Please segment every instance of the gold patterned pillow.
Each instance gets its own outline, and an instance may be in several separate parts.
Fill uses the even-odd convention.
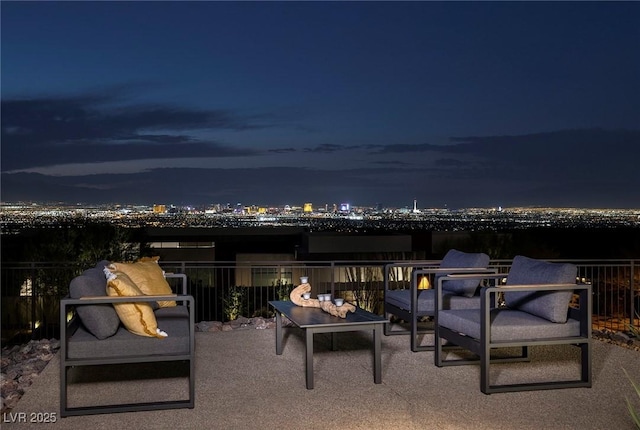
[[[159,257],[145,257],[133,263],[112,263],[108,268],[113,271],[118,271],[126,274],[145,295],[172,295],[173,291],[164,277],[164,272],[158,264]],[[176,306],[176,301],[159,301],[158,304],[161,307],[169,307]]]
[[[151,306],[148,302],[132,302],[130,303],[114,303],[114,307],[118,316],[125,327],[131,332],[137,335],[161,338],[168,336],[157,327],[157,322]],[[139,296],[143,294],[133,281],[125,274],[117,271],[112,272],[105,268],[105,274],[107,277],[107,285],[106,292],[108,296],[115,296],[119,297],[128,296]]]

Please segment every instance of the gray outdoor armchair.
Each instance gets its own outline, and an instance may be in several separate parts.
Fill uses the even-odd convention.
[[[451,248],[441,261],[398,263],[390,264],[385,267],[384,298],[384,306],[385,316],[390,314],[409,322],[410,330],[392,330],[389,323],[385,325],[385,335],[410,334],[411,350],[415,352],[434,349],[434,344],[421,345],[419,336],[426,333],[433,333],[432,329],[418,329],[418,323],[425,316],[435,317],[435,288],[418,290],[419,276],[433,276],[436,284],[438,278],[449,274],[472,273],[495,273],[494,269],[487,269],[491,258],[483,253],[466,253]],[[476,278],[449,282],[444,286],[443,303],[444,308],[459,309],[480,308],[480,298],[478,290],[481,280]],[[392,289],[390,285],[390,271],[399,267],[412,268],[411,284],[409,289]]]
[[[60,300],[60,417],[94,414],[184,408],[194,409],[195,403],[195,312],[193,296],[187,294],[187,279],[185,274],[163,273],[159,267],[160,276],[182,280],[181,288],[177,288],[177,294],[155,295],[131,295],[111,296],[107,294],[108,282],[103,269],[111,263],[102,260],[96,266],[85,271],[70,282],[69,295]],[[87,400],[75,394],[70,396],[70,390],[83,376],[105,371],[104,366],[115,372],[114,380],[138,377],[138,365],[147,364],[145,373],[152,378],[163,378],[166,370],[169,366],[187,382],[187,388],[176,383],[177,390],[175,396],[158,396],[158,400],[148,402],[144,394],[138,401],[130,400],[124,401],[117,392],[108,392],[112,395],[102,404],[78,404]],[[142,336],[126,329],[115,308],[118,304],[133,308],[136,322],[147,329],[153,322],[169,336]],[[161,307],[160,302],[176,302],[175,306]],[[126,288],[119,284],[122,291]],[[73,401],[70,405],[69,396]]]
[[[502,392],[581,387],[591,387],[591,284],[576,284],[577,267],[567,263],[552,263],[516,255],[508,275],[483,276],[496,280],[507,277],[506,285],[482,288],[480,309],[444,309],[440,298],[447,282],[458,281],[462,278],[469,279],[472,275],[449,276],[440,279],[437,288],[437,311],[435,319],[435,334],[436,338],[435,363],[438,367],[463,364],[477,363],[478,359],[463,359],[445,360],[441,342],[445,340],[478,355],[481,367],[480,378],[480,390],[486,394]],[[492,362],[519,361],[530,361],[529,347],[566,344],[580,347],[580,378],[509,384],[491,385],[490,366]],[[520,356],[495,359],[491,359],[491,350],[516,346],[521,352]],[[497,308],[495,294],[504,293],[504,305]],[[578,295],[578,307],[569,307],[574,294]]]

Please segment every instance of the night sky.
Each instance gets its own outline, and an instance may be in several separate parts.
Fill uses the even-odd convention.
[[[95,203],[208,205],[213,204],[301,205],[310,201],[316,206],[346,202],[356,205],[411,206],[415,197],[419,207],[463,207],[530,206],[640,208],[640,2],[1,2],[2,141],[1,146],[1,201],[55,201]]]

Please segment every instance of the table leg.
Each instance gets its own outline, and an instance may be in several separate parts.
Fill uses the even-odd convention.
[[[380,324],[376,324],[374,328],[374,383],[379,384],[382,382],[381,369],[381,339],[383,330]]]
[[[332,346],[332,350],[335,351],[338,349],[337,346],[337,334],[336,332],[332,332],[331,335]]]
[[[276,334],[275,332],[276,338],[276,354],[281,356],[282,352],[283,331],[282,326],[282,317],[280,313],[281,312],[276,311],[276,330],[275,328]]]
[[[307,389],[314,389],[313,361],[313,331],[305,328],[306,353],[306,385]]]

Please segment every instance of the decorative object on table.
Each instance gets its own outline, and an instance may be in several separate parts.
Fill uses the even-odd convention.
[[[308,283],[303,283],[294,288],[291,293],[290,296],[291,301],[298,306],[319,308],[328,313],[345,319],[348,312],[355,312],[356,308],[355,306],[349,303],[343,303],[342,306],[337,306],[331,302],[330,293],[328,300],[306,299],[303,296],[311,291],[311,285]]]

